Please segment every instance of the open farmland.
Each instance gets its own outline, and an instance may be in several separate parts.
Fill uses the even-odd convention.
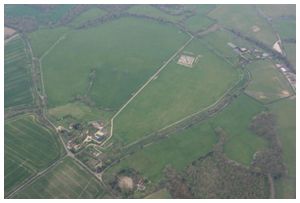
[[[147,199],[171,199],[171,197],[168,191],[166,190],[168,189],[162,189],[160,190],[155,192],[145,197]]]
[[[62,37],[65,35],[68,30],[68,28],[64,27],[60,27],[58,28],[53,29],[45,28],[40,28],[40,29],[29,34],[29,39],[32,47],[33,53],[36,57],[40,57],[57,41]]]
[[[296,13],[296,7],[292,4],[282,4],[278,5],[276,4],[270,5],[272,4],[267,5],[263,5],[261,4],[256,6],[261,9],[266,15],[271,17],[274,18],[285,16],[295,15]]]
[[[74,103],[69,103],[65,105],[56,107],[49,109],[48,114],[49,112],[49,116],[53,117],[55,120],[59,120],[65,117],[70,116],[74,117],[75,119],[82,120],[89,120],[87,121],[96,120],[102,120],[106,122],[108,122],[108,121],[112,114],[112,112],[104,111],[102,111],[96,108],[90,107],[82,103],[76,102]]]
[[[34,116],[26,116],[20,117],[15,120],[10,120],[5,123],[5,192],[8,192],[24,180],[38,171],[45,168],[58,158],[60,154],[60,148],[51,131],[43,127],[35,120]]]
[[[276,40],[276,35],[273,33],[272,28],[268,23],[263,17],[259,16],[254,6],[255,5],[218,5],[214,10],[209,13],[209,17],[217,20],[221,24],[227,27],[235,29],[245,34],[245,35],[253,37],[260,41],[261,41],[270,46],[274,44]]]
[[[25,45],[21,37],[17,36],[17,37],[8,42],[5,46],[5,54],[4,58],[5,62],[4,75],[5,79],[4,84],[4,91],[5,99],[4,103],[5,108],[23,105],[27,106],[33,104],[33,99],[31,91],[31,80],[30,76],[31,62],[30,57],[27,52]]]
[[[246,93],[252,96],[258,100],[266,103],[282,98],[287,97],[294,94],[288,82],[271,61],[260,61],[250,64],[248,68],[252,75],[252,80],[250,84],[246,90]]]
[[[195,14],[187,19],[185,22],[186,26],[190,31],[195,33],[199,31],[207,29],[210,26],[215,23],[217,22],[214,20],[208,17],[207,18],[207,13],[214,9],[215,6],[213,5],[201,5],[203,6],[195,5],[189,5],[188,8],[192,10]]]
[[[168,25],[163,26],[153,21],[130,18],[123,18],[100,26],[88,29],[73,31],[68,34],[65,39],[58,44],[44,59],[42,64],[44,73],[45,86],[50,107],[66,104],[78,95],[83,95],[88,94],[97,107],[116,109],[126,101],[135,90],[162,64],[164,60],[172,55],[187,39],[187,35],[182,33],[173,27]],[[88,78],[92,71],[94,75],[89,93],[87,90],[90,82]],[[72,73],[72,77],[68,76]]]
[[[47,4],[5,4],[4,11],[4,96],[4,198],[23,199],[188,199],[204,198],[219,199],[296,198],[296,10],[296,5],[280,5],[228,4],[224,5],[198,4]]]
[[[292,43],[287,43],[284,45],[287,56],[287,57],[291,63],[292,63],[295,68],[296,68],[296,44]]]
[[[282,179],[275,181],[276,185],[275,184],[278,198],[291,198],[296,197],[296,192],[295,188],[296,184],[295,180],[296,176],[296,139],[295,135],[296,125],[296,111],[295,113],[296,102],[295,98],[293,99],[289,99],[280,101],[273,104],[269,106],[271,110],[275,115],[278,123],[279,138],[282,144],[283,156],[284,161],[287,167],[288,175]]]
[[[116,119],[114,123],[114,139],[118,139],[124,143],[129,143],[159,129],[179,120],[188,115],[202,110],[219,99],[224,94],[226,90],[233,86],[238,80],[238,76],[237,71],[223,60],[208,49],[205,46],[200,40],[193,40],[188,47],[183,50],[188,53],[192,52],[196,56],[200,55],[197,63],[195,63],[191,69],[184,66],[177,64],[177,61],[172,61],[132,102],[120,114]],[[223,74],[217,74],[221,72]],[[132,122],[127,122],[129,120]]]
[[[69,198],[80,198],[84,199],[101,197],[103,195],[103,191],[99,182],[92,176],[82,168],[75,163],[71,158],[65,158],[52,170],[32,183],[29,187],[17,193],[13,198],[34,198],[38,199],[51,198],[62,198],[60,199]]]

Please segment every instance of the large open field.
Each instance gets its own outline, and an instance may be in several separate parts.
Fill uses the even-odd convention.
[[[55,168],[43,176],[39,178],[31,184],[25,189],[17,193],[13,198],[33,198],[37,199],[44,198],[80,198],[84,199],[91,198],[96,198],[103,195],[103,191],[101,187],[100,182],[98,181],[84,169],[77,165],[72,159],[67,157],[60,162]]]
[[[198,112],[216,101],[224,94],[226,90],[233,86],[238,80],[238,75],[236,70],[228,64],[221,58],[212,53],[200,40],[193,40],[190,44],[184,51],[189,52],[193,52],[195,56],[200,55],[199,62],[195,64],[190,68],[177,64],[177,61],[173,61],[161,72],[159,76],[148,85],[120,114],[114,121],[114,132],[113,139],[117,139],[124,143],[129,143],[150,133],[166,126],[185,117],[192,113]]]
[[[296,102],[295,98],[293,99],[286,99],[275,103],[269,106],[272,112],[275,114],[278,125],[279,137],[282,145],[284,161],[287,167],[288,171],[288,176],[275,182],[276,186],[277,198],[296,198],[296,110],[295,112],[296,106]]]
[[[64,27],[60,27],[52,29],[48,28],[41,28],[29,34],[29,38],[32,48],[34,56],[39,57],[39,58],[52,46],[62,37],[65,35],[68,30],[68,28]]]
[[[209,13],[209,17],[216,19],[221,24],[227,27],[236,29],[240,31],[246,35],[253,37],[261,41],[270,46],[275,43],[276,37],[272,30],[271,26],[267,22],[265,19],[258,15],[257,11],[255,9],[254,5],[218,5],[216,9],[215,9]]]
[[[248,68],[252,75],[252,80],[246,90],[246,93],[252,96],[258,100],[266,103],[278,99],[282,98],[287,97],[293,94],[293,91],[290,86],[287,80],[279,70],[275,66],[271,61],[261,61],[255,62],[249,65]]]
[[[30,56],[27,54],[24,42],[18,35],[17,37],[13,39],[6,44],[4,49],[5,53],[4,64],[5,64],[4,71],[4,97],[5,95],[4,104],[4,108],[22,105],[30,105],[33,103],[33,99],[31,91],[31,80],[30,73],[31,63]]]
[[[161,66],[162,62],[167,59],[188,39],[187,35],[182,33],[172,26],[168,25],[163,25],[153,21],[130,18],[123,18],[99,26],[87,29],[72,31],[49,53],[42,63],[43,67],[45,86],[48,98],[49,105],[51,107],[65,104],[78,95],[85,95],[90,82],[90,76],[93,71],[92,86],[88,94],[98,107],[118,109],[142,83]],[[69,77],[71,73],[73,77]]]
[[[59,157],[60,153],[60,148],[52,132],[47,129],[43,127],[35,120],[34,116],[30,115],[31,116],[23,116],[16,119],[7,121],[5,124],[5,139],[4,137],[5,145],[5,193],[9,192],[12,189],[27,178],[32,175],[39,170],[46,168],[52,162]]]

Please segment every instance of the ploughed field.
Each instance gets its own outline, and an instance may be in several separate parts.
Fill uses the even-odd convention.
[[[5,150],[5,159],[4,163],[5,167],[5,193],[7,193],[31,176],[36,174],[39,171],[44,169],[48,166],[58,158],[60,154],[60,147],[57,142],[54,136],[52,131],[41,126],[36,120],[34,116],[29,115],[27,116],[22,116],[15,119],[9,120],[5,122],[5,137],[4,142]]]
[[[87,199],[91,198],[95,198],[103,196],[103,191],[101,188],[100,184],[95,177],[90,174],[83,168],[77,165],[73,159],[66,157],[53,169],[43,176],[34,181],[31,185],[15,194],[13,198],[20,198],[24,199],[29,198],[41,199],[48,198],[59,198],[64,199],[69,198],[73,199],[78,198]]]
[[[30,73],[31,69],[31,59],[24,42],[21,37],[17,36],[11,40],[6,44],[5,43],[4,56],[5,63],[4,70],[4,79],[5,77],[4,86],[4,97],[5,95],[4,104],[5,108],[17,106],[27,106],[32,105],[33,101],[31,90],[31,81],[32,81]]]

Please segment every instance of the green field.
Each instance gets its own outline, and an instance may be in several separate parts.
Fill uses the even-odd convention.
[[[164,189],[159,190],[145,197],[147,199],[171,199],[171,196],[167,190],[167,189],[164,188]]]
[[[41,28],[33,32],[28,34],[30,42],[30,43],[32,47],[33,53],[36,57],[41,57],[57,40],[61,37],[65,35],[68,30],[68,28],[64,27],[59,27],[55,28]]]
[[[99,182],[91,175],[84,169],[78,166],[71,158],[67,157],[60,162],[55,168],[32,183],[27,187],[16,194],[13,198],[22,199],[30,198],[31,199],[43,199],[56,198],[60,199],[69,198],[73,199],[78,198],[84,199],[102,197],[104,193]]]
[[[115,109],[120,107],[120,105],[126,102],[134,91],[161,66],[162,62],[167,59],[187,40],[188,36],[182,33],[172,26],[166,25],[162,25],[154,21],[131,18],[123,18],[99,26],[88,29],[72,31],[43,60],[43,69],[46,92],[47,92],[49,106],[52,107],[66,104],[76,96],[85,94],[90,83],[89,78],[90,73],[94,70],[94,78],[92,86],[88,95],[94,101],[98,107]],[[69,77],[71,72],[73,77]]]
[[[75,26],[80,26],[81,24],[90,20],[92,20],[103,16],[108,13],[104,10],[99,8],[92,8],[88,10],[87,11],[82,13],[73,20],[70,24],[72,26],[77,27]]]
[[[277,19],[272,22],[275,30],[277,31],[281,39],[290,39],[288,38],[296,39],[296,19],[283,19],[279,18],[281,19]]]
[[[288,59],[292,65],[296,68],[296,44],[294,43],[285,43],[284,46],[287,56]]]
[[[188,29],[193,32],[195,32],[206,29],[207,28],[211,25],[215,23],[215,21],[205,16],[200,14],[197,14],[189,18],[185,21],[185,24]]]
[[[29,105],[33,104],[33,99],[31,91],[31,73],[30,75],[31,63],[30,56],[27,54],[24,42],[18,35],[17,37],[5,44],[4,53],[4,108],[22,105]]]
[[[57,120],[69,115],[79,120],[84,120],[88,121],[95,120],[101,120],[107,122],[112,115],[113,112],[109,112],[100,110],[96,108],[90,107],[84,104],[77,102],[73,103],[69,103],[65,105],[52,108],[47,111],[49,115]]]
[[[293,92],[287,80],[283,74],[278,70],[272,62],[268,60],[261,61],[255,62],[249,65],[248,68],[252,76],[252,80],[246,90],[246,93],[252,96],[258,100],[266,103],[282,98],[289,96],[293,94]]]
[[[278,198],[296,198],[296,110],[295,112],[296,106],[296,99],[286,99],[275,103],[269,106],[271,110],[275,115],[277,120],[278,125],[279,137],[282,145],[283,153],[283,158],[288,170],[288,176],[278,180],[275,183],[277,195]]]
[[[114,122],[114,134],[113,139],[117,139],[124,143],[129,143],[150,133],[158,130],[191,114],[202,110],[216,101],[224,94],[226,90],[233,86],[238,80],[238,75],[236,70],[219,57],[214,54],[206,48],[200,40],[193,40],[189,46],[185,48],[184,52],[193,52],[195,56],[200,55],[199,62],[193,65],[193,69],[177,64],[177,61],[173,61],[161,72],[159,76],[148,85],[116,118]]]
[[[59,157],[60,153],[60,148],[54,137],[52,132],[45,128],[39,125],[33,116],[24,116],[18,118],[14,120],[10,120],[5,123],[5,139],[4,137],[5,147],[5,193],[9,192],[12,189],[27,178],[35,173],[39,170],[46,168],[52,162]]]
[[[274,35],[271,27],[264,18],[260,17],[255,9],[253,5],[217,5],[217,8],[209,13],[209,17],[216,19],[219,23],[226,26],[226,27],[233,28],[240,31],[244,34],[248,36],[253,37],[261,41],[270,46],[274,44],[276,40],[276,36]],[[254,25],[259,29],[254,29]]]
[[[261,9],[266,15],[271,17],[274,18],[280,17],[283,16],[288,16],[292,15],[296,16],[296,6],[293,4],[272,4],[264,5],[260,4],[262,5],[257,5],[257,7]]]
[[[209,18],[205,15],[215,7],[216,6],[207,4],[205,5],[187,5],[184,7],[191,10],[196,14],[184,21],[185,25],[190,31],[195,32],[205,29],[211,25],[215,23],[215,21],[210,18]]]
[[[266,146],[266,141],[252,133],[249,129],[249,127],[252,117],[264,110],[263,106],[254,100],[249,97],[245,95],[242,95],[237,99],[229,106],[223,111],[216,116],[211,122],[214,128],[220,127],[228,134],[228,139],[224,146],[224,152],[229,158],[239,162],[246,165],[250,165],[254,153],[259,150]]]
[[[213,144],[217,143],[217,138],[215,135],[213,130],[209,124],[205,122],[205,124],[196,126],[187,130],[175,134],[170,136],[170,137],[152,145],[145,146],[143,150],[139,151],[128,158],[122,161],[109,170],[103,175],[110,176],[116,173],[120,170],[124,168],[133,168],[138,171],[144,176],[151,180],[151,182],[158,183],[163,176],[163,170],[167,165],[171,165],[177,169],[182,170],[186,166],[199,157],[204,155],[209,152],[212,148]]]

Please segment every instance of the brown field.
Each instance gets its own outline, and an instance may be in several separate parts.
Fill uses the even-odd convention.
[[[11,28],[5,27],[4,30],[4,39],[7,39],[14,35],[16,32],[17,31]]]

